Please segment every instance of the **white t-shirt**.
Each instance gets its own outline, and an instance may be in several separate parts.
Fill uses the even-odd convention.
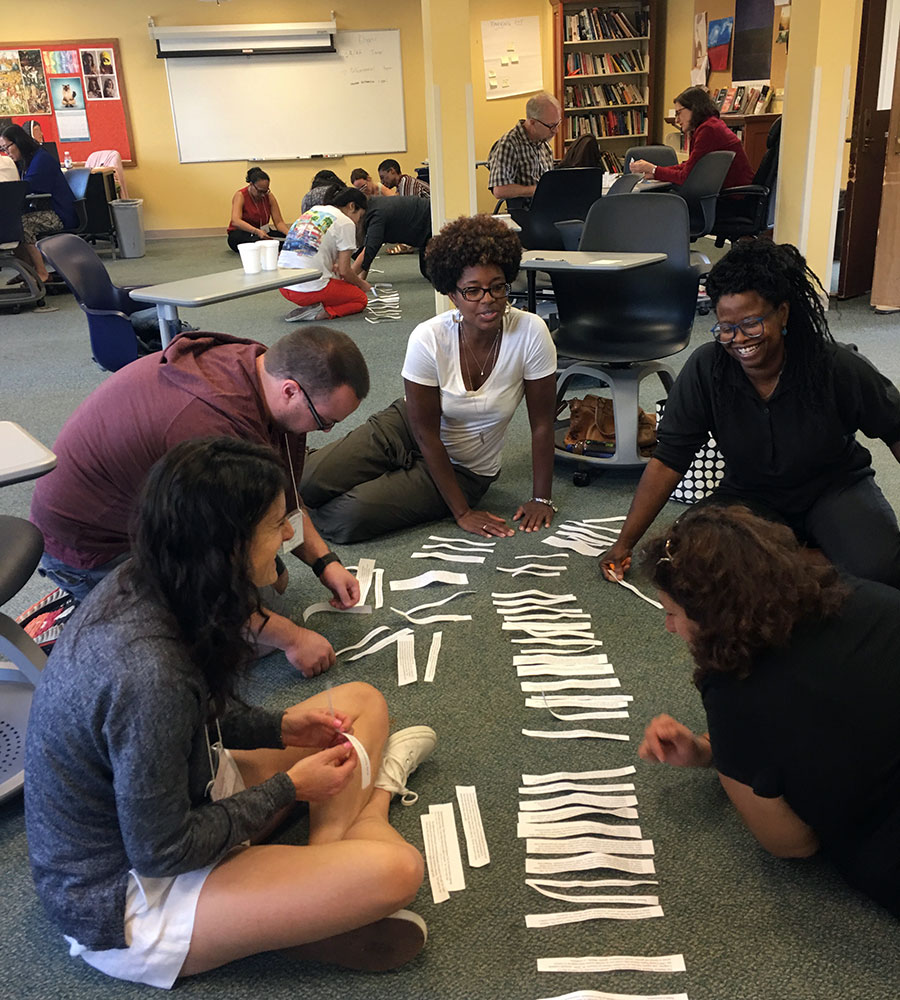
[[[329,280],[340,277],[336,271],[338,254],[342,251],[355,249],[357,245],[355,224],[339,209],[329,206],[319,205],[313,207],[294,222],[290,229],[278,258],[278,266],[288,268],[316,268],[322,272],[322,278],[289,286],[293,290],[304,292],[318,291],[326,287]]]
[[[498,472],[507,427],[524,394],[524,382],[552,375],[556,370],[556,351],[545,322],[537,315],[511,308],[505,317],[499,353],[493,369],[483,386],[474,392],[465,389],[460,358],[459,328],[455,310],[448,311],[418,325],[409,336],[402,377],[419,385],[439,387],[441,395],[441,439],[451,461],[483,476],[493,476]]]

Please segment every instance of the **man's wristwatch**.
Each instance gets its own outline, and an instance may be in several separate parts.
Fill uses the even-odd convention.
[[[340,558],[336,553],[329,551],[320,557],[311,564],[311,569],[316,576],[320,577],[328,565],[334,562],[340,562]]]
[[[554,513],[558,513],[558,508],[551,499],[534,496],[530,500],[529,502],[535,502],[543,504],[551,508]]]

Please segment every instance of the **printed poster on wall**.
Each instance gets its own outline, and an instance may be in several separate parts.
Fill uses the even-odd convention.
[[[85,106],[83,86],[80,77],[54,77],[50,79],[50,88],[55,117],[60,140],[71,142],[90,141],[90,134]]]
[[[86,96],[88,100],[119,100],[119,92],[114,55],[111,49],[81,49],[79,53],[85,84]]]
[[[5,116],[27,114],[28,110],[25,89],[20,66],[19,54],[18,50],[1,50],[0,55],[0,114]]]
[[[481,21],[486,96],[488,100],[533,93],[543,89],[541,57],[540,24],[537,16]]]
[[[709,63],[711,70],[716,71],[728,70],[729,52],[734,18],[728,17],[710,21],[708,32],[708,51]]]
[[[32,114],[45,115],[51,113],[51,106],[46,79],[43,68],[40,50],[35,49],[19,50],[19,60],[26,100],[28,113]]]

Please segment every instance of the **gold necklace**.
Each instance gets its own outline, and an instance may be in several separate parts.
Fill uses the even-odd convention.
[[[466,370],[467,379],[473,390],[481,386],[476,386],[469,367],[467,353],[472,359],[474,366],[478,369],[478,360],[469,345],[466,337],[462,320],[459,320],[459,336],[464,348],[462,357]],[[485,372],[490,365],[491,369],[496,362],[499,352],[499,344],[502,333],[502,320],[490,349],[486,356],[483,364],[479,370],[479,375],[483,384]]]

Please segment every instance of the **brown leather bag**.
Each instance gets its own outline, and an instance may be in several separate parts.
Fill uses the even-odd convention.
[[[566,449],[576,454],[609,453],[615,450],[615,427],[612,401],[608,398],[588,395],[582,399],[568,399],[570,414],[569,428],[564,440]],[[639,408],[638,415],[638,446],[642,454],[649,454],[656,445],[656,417]]]

